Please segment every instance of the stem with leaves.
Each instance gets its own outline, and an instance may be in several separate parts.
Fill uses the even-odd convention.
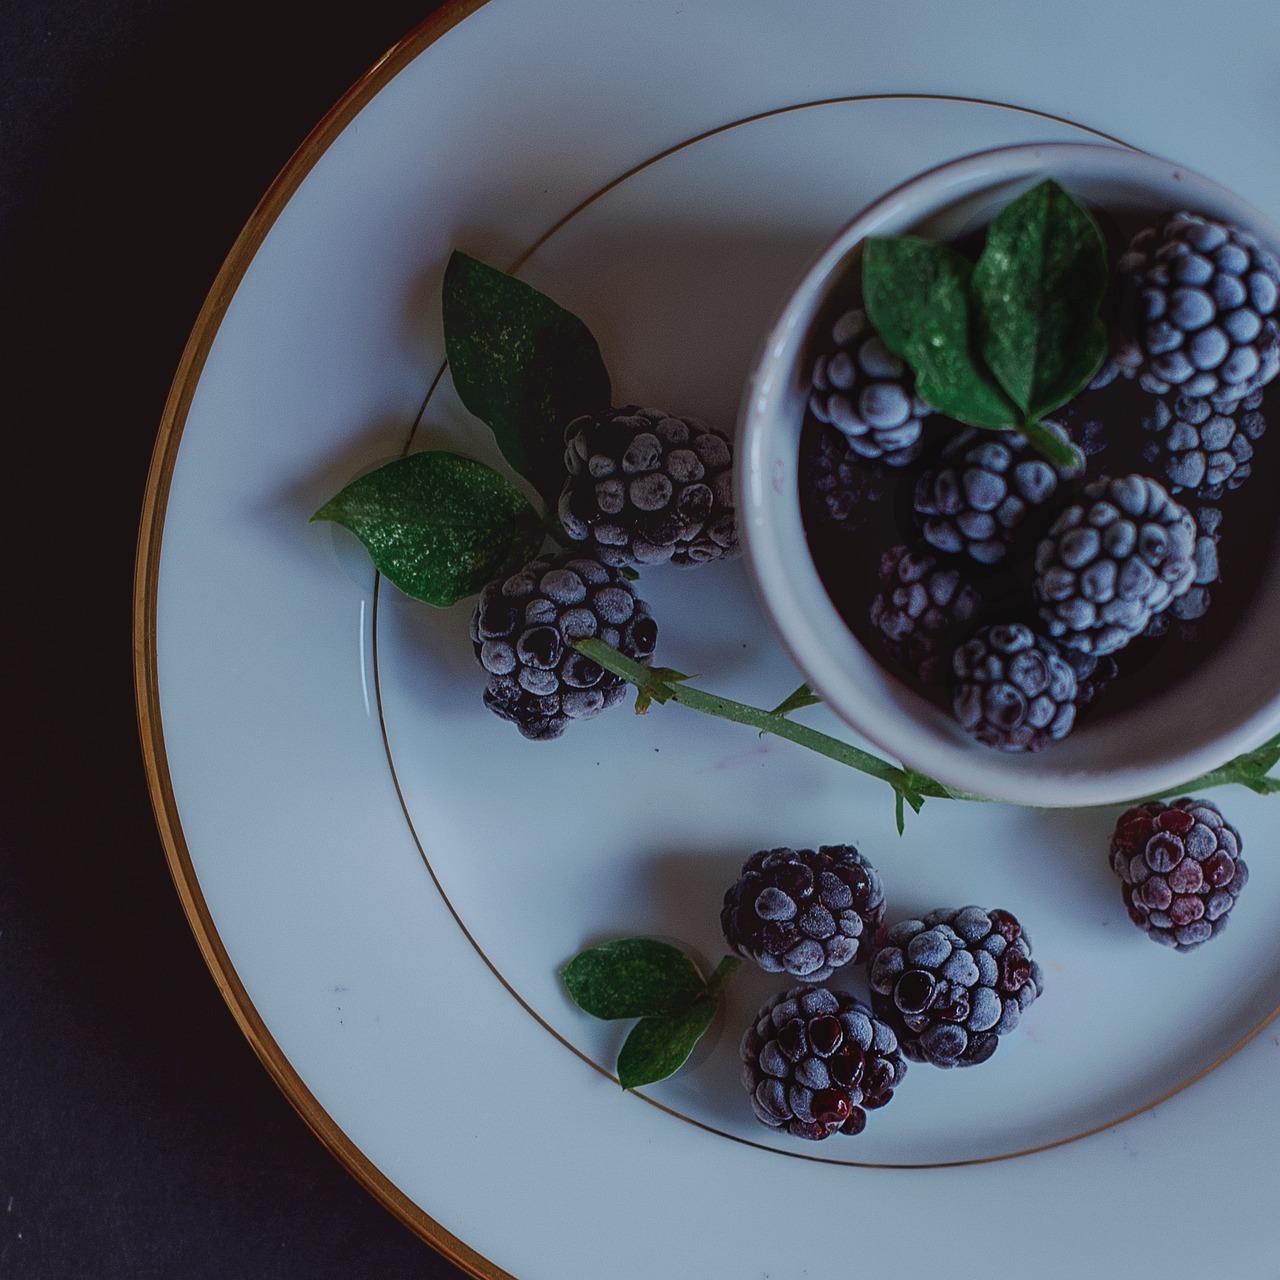
[[[602,667],[632,684],[637,690],[636,711],[644,714],[653,703],[673,702],[708,715],[738,723],[778,736],[888,784],[895,792],[898,834],[904,831],[905,805],[918,813],[928,797],[982,802],[986,797],[954,789],[917,772],[890,763],[847,742],[789,719],[791,713],[822,701],[804,684],[769,711],[690,687],[690,676],[670,668],[644,666],[595,638],[578,642],[577,648]],[[1280,792],[1280,778],[1270,776],[1270,771],[1280,760],[1280,734],[1261,746],[1239,756],[1220,767],[1180,785],[1144,799],[1158,799],[1236,783],[1262,795]]]
[[[790,712],[820,702],[804,685],[770,712],[688,686],[689,676],[673,669],[645,667],[597,639],[578,641],[578,649],[602,667],[628,681],[637,689],[636,709],[643,714],[653,702],[674,702],[705,714],[739,723],[790,741],[888,784],[896,794],[898,832],[904,829],[904,805],[919,813],[927,797],[979,800],[977,796],[951,789],[928,777],[890,763],[862,749],[790,719]]]

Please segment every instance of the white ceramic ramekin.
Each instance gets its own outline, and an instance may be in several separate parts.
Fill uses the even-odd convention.
[[[1271,529],[1256,550],[1269,561],[1259,592],[1227,638],[1195,671],[1161,696],[1129,711],[1087,718],[1064,741],[1036,754],[1003,753],[974,743],[946,713],[901,683],[851,634],[826,593],[809,553],[800,510],[797,475],[811,330],[833,290],[848,286],[866,236],[912,233],[947,240],[975,231],[1024,189],[1049,176],[1094,207],[1158,216],[1183,208],[1242,225],[1280,257],[1280,227],[1226,189],[1172,162],[1126,148],[1101,144],[1047,143],[1000,148],[963,158],[921,174],[876,201],[847,226],[802,279],[770,333],[744,395],[737,447],[739,528],[756,588],[777,633],[812,687],[842,719],[883,753],[950,786],[1013,803],[1075,807],[1116,802],[1173,788],[1280,733],[1280,563]],[[1276,493],[1275,477],[1255,475],[1250,482]]]

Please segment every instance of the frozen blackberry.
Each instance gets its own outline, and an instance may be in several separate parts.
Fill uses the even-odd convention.
[[[999,1037],[1016,1027],[1024,1010],[1043,992],[1041,967],[1031,958],[1031,941],[1015,917],[1006,911],[967,906],[959,909],[943,909],[892,926],[873,955],[870,970],[873,1010],[896,1030],[902,1050],[908,1058],[944,1067],[975,1065],[992,1057]]]
[[[1012,753],[1038,751],[1065,737],[1074,724],[1078,691],[1076,676],[1055,645],[1019,623],[984,626],[953,653],[952,707],[961,726],[982,744]]]
[[[867,460],[854,450],[845,436],[833,427],[823,425],[815,435],[814,447],[802,451],[801,478],[801,495],[806,513],[811,513],[818,521],[847,533],[855,532],[863,526],[877,503],[883,499],[887,490],[885,470],[881,464]]]
[[[596,637],[638,661],[647,662],[656,644],[657,628],[646,604],[637,598],[631,584],[612,568],[582,554],[566,553],[539,557],[508,578],[490,583],[483,591],[472,616],[470,631],[476,658],[490,675],[483,699],[492,712],[516,724],[524,736],[538,741],[559,737],[571,719],[585,719],[622,700],[627,684],[574,649],[575,641]]]
[[[867,459],[883,459],[888,466],[903,466],[914,460],[922,449],[922,418],[932,411],[915,393],[913,375],[903,362],[890,352],[872,328],[864,310],[859,308],[845,312],[835,321],[828,341],[813,361],[809,409],[820,422],[836,427],[847,437],[851,448]]]
[[[1151,619],[1191,586],[1195,573],[1196,524],[1188,511],[1173,500],[1158,482],[1137,474],[1115,479],[1101,478],[1085,486],[1082,501],[1065,507],[1035,550],[1035,594],[1050,635],[1070,647],[1096,654],[1114,653],[1144,631]]]
[[[1280,264],[1249,235],[1235,226],[1183,211],[1136,235],[1116,267],[1133,287],[1135,336],[1115,357],[1128,376],[1137,375],[1143,387],[1156,394],[1177,392],[1228,407],[1259,390],[1280,372],[1280,326],[1275,319],[1280,292]]]
[[[878,871],[852,846],[838,845],[800,850],[781,848],[757,852],[746,861],[739,879],[725,894],[721,916],[722,929],[731,948],[771,972],[784,972],[816,982],[827,979],[837,967],[865,960],[884,914],[884,895]]]
[[[882,554],[880,568],[881,589],[873,598],[869,613],[872,626],[880,633],[886,652],[897,663],[926,684],[946,681],[945,658],[976,614],[982,602],[980,593],[956,567],[940,565],[937,557],[928,548],[899,545]]]
[[[762,1124],[802,1138],[822,1140],[837,1132],[850,1135],[860,1134],[866,1123],[866,1112],[886,1105],[907,1070],[894,1030],[859,999],[847,993],[802,985],[771,998],[761,1009],[741,1040],[742,1080],[751,1097],[753,1110]]]
[[[913,507],[923,523],[923,536],[930,545],[943,552],[967,555],[981,565],[995,565],[1004,559],[1018,529],[1031,509],[1049,501],[1066,475],[1039,456],[1029,453],[1026,437],[1007,432],[994,439],[991,433],[983,433],[984,438],[968,449],[957,463],[923,473],[916,485]],[[1068,437],[1061,424],[1046,419],[1044,425],[1065,441]],[[1078,465],[1069,474],[1077,476],[1083,469],[1085,456],[1077,451]]]
[[[1262,398],[1260,393],[1245,399],[1231,411],[1217,411],[1209,401],[1178,396],[1171,407],[1165,400],[1156,400],[1154,409],[1143,421],[1143,426],[1159,435],[1147,448],[1148,459],[1160,466],[1172,495],[1187,490],[1200,499],[1217,500],[1225,491],[1237,489],[1250,476],[1253,445],[1265,431],[1265,421],[1259,409]]]
[[[565,460],[569,475],[559,500],[559,518],[570,539],[590,542],[596,555],[608,565],[673,563],[684,566],[730,557],[738,552],[732,485],[731,443],[723,433],[696,420],[674,417],[654,409],[627,406],[577,418],[565,430]]]
[[[1170,803],[1153,802],[1128,809],[1118,820],[1110,845],[1110,863],[1123,882],[1122,894],[1130,918],[1154,940],[1180,951],[1191,951],[1224,929],[1231,910],[1249,875],[1241,854],[1242,842],[1236,829],[1226,822],[1215,803],[1185,796]]]

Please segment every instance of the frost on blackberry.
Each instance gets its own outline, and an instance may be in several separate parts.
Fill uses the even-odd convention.
[[[983,600],[977,588],[967,581],[959,568],[943,565],[927,548],[900,545],[887,550],[880,559],[880,590],[871,601],[870,622],[881,636],[885,650],[892,659],[927,685],[946,680],[946,657],[975,616]]]
[[[846,533],[855,532],[865,524],[876,504],[884,499],[888,489],[883,464],[868,460],[854,449],[844,434],[830,426],[822,426],[816,437],[816,446],[802,453],[800,480],[802,500],[806,514],[811,514],[817,521]]]
[[[627,683],[585,657],[573,645],[579,640],[596,637],[637,661],[648,662],[656,645],[657,628],[646,604],[637,598],[632,585],[613,568],[576,552],[539,557],[511,576],[486,585],[473,612],[470,629],[475,655],[489,675],[483,701],[495,714],[516,724],[523,735],[536,741],[559,737],[571,720],[588,718],[624,699]]]
[[[1153,802],[1128,809],[1118,820],[1110,845],[1110,863],[1122,882],[1123,899],[1130,918],[1154,940],[1180,951],[1191,951],[1225,929],[1228,916],[1248,878],[1248,869],[1241,855],[1242,844],[1238,831],[1227,822],[1216,805],[1206,800],[1184,797],[1169,803]]]
[[[843,313],[836,321],[813,361],[809,407],[815,418],[843,432],[853,450],[866,459],[882,459],[888,466],[903,466],[914,460],[922,449],[922,419],[932,411],[914,392],[914,377],[904,363],[891,353],[873,330],[864,310],[858,308]]]
[[[726,893],[720,918],[729,947],[771,972],[784,972],[815,982],[827,979],[838,967],[865,960],[885,911],[884,894],[877,870],[852,846],[838,845],[799,850],[781,848],[757,852],[746,861],[739,879]]]
[[[1185,491],[1203,500],[1219,500],[1226,491],[1238,489],[1251,474],[1254,443],[1264,434],[1266,424],[1260,409],[1262,398],[1259,392],[1228,411],[1216,410],[1209,401],[1179,396],[1171,404],[1159,399],[1143,421],[1144,427],[1157,434],[1144,451],[1147,460],[1159,467],[1172,495]]]
[[[873,1009],[897,1031],[902,1050],[909,1059],[946,1067],[975,1065],[987,1060],[997,1050],[998,1038],[1017,1027],[1022,1014],[1043,991],[1042,969],[1031,957],[1031,941],[1016,918],[1007,911],[968,907],[940,910],[893,925],[874,954],[869,969]]]
[[[983,439],[966,450],[959,461],[924,473],[917,482],[913,507],[922,521],[924,539],[937,550],[955,554],[965,554],[981,565],[995,565],[1004,559],[1029,510],[1048,503],[1062,480],[1082,473],[1085,456],[1076,449],[1078,464],[1068,472],[1061,471],[1029,450],[1026,438],[1009,432],[992,439],[990,433],[983,433]],[[1062,424],[1046,419],[1044,425],[1062,440],[1070,440]]]
[[[952,707],[959,724],[981,744],[1009,752],[1039,751],[1066,736],[1076,721],[1077,680],[1071,666],[1064,660],[1057,647],[1019,623],[983,627],[953,653]]]
[[[1117,651],[1145,630],[1152,618],[1189,589],[1195,576],[1196,525],[1190,513],[1172,499],[1160,483],[1137,474],[1115,479],[1103,477],[1084,487],[1083,500],[1063,509],[1037,548],[1034,565],[1036,602],[1051,635],[1065,645],[1098,655]]]
[[[761,1009],[741,1040],[742,1079],[757,1119],[766,1127],[806,1139],[822,1140],[836,1133],[855,1135],[864,1129],[868,1112],[886,1105],[908,1069],[893,1029],[860,1000],[848,993],[801,985],[772,998]]]
[[[1280,288],[1280,264],[1249,235],[1236,226],[1184,211],[1137,234],[1116,266],[1132,287],[1134,336],[1115,357],[1127,376],[1137,376],[1143,387],[1159,396],[1172,391],[1228,408],[1260,389],[1280,372],[1280,329],[1276,317]]]
[[[732,483],[731,445],[725,434],[694,419],[677,418],[654,409],[628,406],[574,419],[565,430],[565,459],[569,475],[559,501],[559,518],[566,533],[572,540],[589,542],[599,559],[609,565],[673,563],[684,566],[730,557],[738,551]]]

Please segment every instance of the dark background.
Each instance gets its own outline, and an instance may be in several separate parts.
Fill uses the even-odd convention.
[[[150,455],[170,381],[207,289],[253,205],[318,119],[365,69],[436,7],[432,0],[368,0],[329,11],[289,0],[0,0],[0,420],[6,651],[0,808],[0,1275],[9,1280],[146,1278],[443,1278],[461,1275],[392,1218],[349,1177],[296,1116],[240,1035],[197,951],[172,884],[152,817],[138,745],[131,673],[131,589],[136,535]]]

